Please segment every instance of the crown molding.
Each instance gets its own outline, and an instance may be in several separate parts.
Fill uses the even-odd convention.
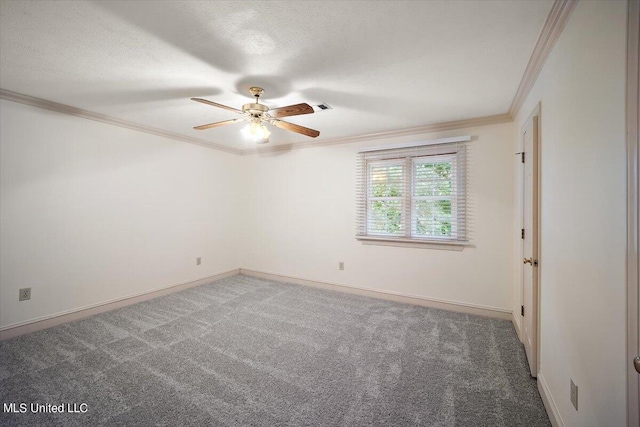
[[[88,119],[171,139],[198,145],[238,155],[246,155],[285,151],[296,149],[374,140],[443,131],[510,122],[515,118],[532,88],[546,60],[554,46],[571,14],[579,0],[555,0],[539,36],[510,107],[508,113],[463,120],[440,123],[418,127],[324,140],[299,142],[248,149],[238,149],[200,139],[131,122],[94,112],[14,92],[0,88],[0,99],[6,100]]]
[[[509,110],[511,117],[515,118],[539,75],[545,62],[556,43],[565,25],[579,0],[555,0],[548,15],[534,48]]]
[[[10,101],[97,121],[150,134],[206,147],[238,155],[245,155],[283,151],[294,149],[358,142],[450,130],[501,123],[512,122],[512,117],[508,114],[502,114],[477,118],[435,124],[398,130],[381,132],[333,139],[292,143],[242,150],[171,132],[123,120],[82,109],[6,90],[0,88],[0,98]]]
[[[62,104],[10,91],[4,89],[0,89],[0,99],[4,99],[10,101],[32,106],[96,121],[154,135],[198,145],[234,154],[241,154],[241,150],[210,142],[204,140],[183,135],[127,121],[101,114]]]
[[[324,140],[292,143],[242,150],[241,154],[246,155],[284,151],[288,151],[294,149],[309,148],[321,146],[351,143],[364,141],[368,141],[428,133],[467,128],[502,123],[513,122],[512,118],[508,113],[482,117],[470,119],[440,123],[417,127],[354,136]]]

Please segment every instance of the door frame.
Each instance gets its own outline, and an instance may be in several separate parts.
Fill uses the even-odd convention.
[[[639,121],[639,106],[640,74],[639,70],[640,4],[639,0],[628,0],[627,52],[626,111],[627,157],[627,246],[626,250],[627,312],[627,356],[625,360],[627,368],[627,426],[640,426],[640,375],[636,372],[632,362],[633,358],[640,352],[640,308],[639,269],[640,263],[639,240],[640,236],[639,197],[639,173],[638,169],[640,164]]]
[[[537,167],[533,174],[532,193],[533,200],[532,207],[534,211],[532,217],[533,229],[531,234],[536,236],[533,246],[532,258],[537,261],[537,266],[533,266],[532,285],[534,292],[532,300],[532,304],[535,308],[534,314],[535,332],[532,342],[536,356],[534,371],[537,376],[540,371],[541,323],[541,260],[542,256],[541,223],[541,189],[541,158],[542,148],[541,125],[541,103],[539,102],[525,121],[523,127],[519,131],[519,137],[521,145],[521,152],[525,152],[524,142],[522,136],[527,125],[531,121],[534,128],[534,135],[532,136],[536,141],[532,143],[532,147],[536,147]],[[519,203],[519,216],[522,222],[522,229],[524,227],[525,168],[523,164],[520,170]],[[524,266],[520,264],[520,273],[521,305],[524,301]],[[521,334],[520,341],[525,345],[524,328],[524,320],[521,319],[520,326]],[[524,257],[524,240],[520,239],[520,254]]]

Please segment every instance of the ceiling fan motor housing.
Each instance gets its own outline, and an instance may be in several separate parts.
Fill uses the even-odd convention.
[[[255,103],[250,103],[242,106],[242,111],[245,112],[249,112],[252,116],[257,117],[261,116],[262,114],[267,112],[270,109],[266,106],[261,104]]]

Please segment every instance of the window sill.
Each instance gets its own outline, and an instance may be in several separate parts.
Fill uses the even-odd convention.
[[[466,247],[473,247],[473,245],[468,242],[462,241],[440,240],[417,240],[397,238],[389,238],[373,236],[356,236],[356,239],[365,245],[378,245],[385,246],[408,247],[426,249],[431,249],[457,251],[462,251]]]

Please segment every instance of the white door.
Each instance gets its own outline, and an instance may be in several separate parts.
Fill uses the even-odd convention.
[[[524,235],[522,251],[523,256],[522,295],[522,337],[532,377],[537,377],[538,349],[538,218],[538,120],[537,109],[525,124],[522,131],[523,155],[524,164],[523,171],[523,223]]]

